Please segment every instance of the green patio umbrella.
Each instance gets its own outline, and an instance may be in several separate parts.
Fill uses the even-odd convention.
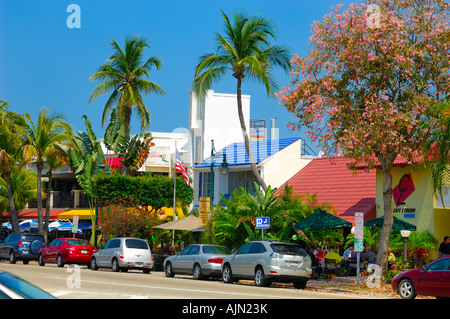
[[[393,217],[393,225],[392,230],[398,230],[396,231],[405,230],[416,231],[416,226],[400,219],[394,216]],[[375,227],[382,228],[384,223],[384,216],[382,216],[377,218],[364,222],[364,226],[367,227],[371,228]]]
[[[326,210],[319,209],[313,214],[294,225],[294,230],[324,230],[329,229],[348,228],[352,228],[352,223],[335,216],[325,211]]]

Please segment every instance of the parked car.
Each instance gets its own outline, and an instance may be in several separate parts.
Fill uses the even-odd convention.
[[[413,299],[418,295],[424,295],[440,297],[446,297],[450,298],[450,256],[442,257],[423,266],[419,269],[415,269],[403,272],[395,276],[392,283],[393,291],[397,292],[403,299]]]
[[[56,298],[43,290],[32,284],[15,275],[5,271],[0,271],[0,299],[54,299]]]
[[[17,260],[22,260],[24,264],[28,264],[29,260],[37,260],[39,251],[45,245],[45,241],[43,236],[38,234],[30,233],[11,233],[4,241],[0,246],[0,259],[9,259],[11,264],[15,264]]]
[[[293,282],[295,288],[304,289],[312,274],[310,257],[299,245],[276,241],[254,241],[246,244],[233,254],[225,258],[222,264],[222,276],[224,283],[231,283],[240,279],[254,279],[256,286],[268,286],[273,282]]]
[[[185,248],[179,253],[164,260],[164,268],[166,277],[174,277],[175,274],[192,274],[195,280],[202,279],[206,276],[221,276],[221,265],[225,257],[232,253],[226,246],[213,245],[195,244]]]
[[[58,267],[64,267],[65,264],[83,264],[90,265],[91,257],[93,253],[97,252],[97,249],[84,239],[70,238],[57,238],[41,249],[38,256],[38,265],[43,266],[47,263],[56,263]]]
[[[144,273],[149,273],[153,267],[153,262],[154,262],[150,247],[145,240],[136,238],[117,238],[110,240],[97,252],[91,256],[90,267],[92,270],[96,270],[101,267],[112,268],[112,270],[116,272],[121,271],[125,272],[131,269],[138,269],[143,270]]]

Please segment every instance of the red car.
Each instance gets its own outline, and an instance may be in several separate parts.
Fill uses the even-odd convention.
[[[418,295],[424,295],[440,297],[450,297],[450,256],[442,257],[429,263],[421,268],[403,272],[394,277],[392,285],[393,291],[398,292],[403,299],[414,299]]]
[[[90,263],[91,255],[97,251],[97,249],[84,239],[70,238],[57,238],[41,249],[38,256],[38,265],[43,266],[47,263],[56,263],[58,267],[64,267],[65,263],[84,264],[89,265]]]

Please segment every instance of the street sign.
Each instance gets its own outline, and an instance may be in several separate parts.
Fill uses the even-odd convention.
[[[269,229],[270,227],[270,218],[268,217],[256,217],[256,229]]]
[[[75,233],[73,234],[77,233],[79,221],[79,217],[80,216],[77,215],[73,216],[73,220],[72,233]]]
[[[354,234],[355,236],[354,251],[361,252],[363,251],[363,232],[364,218],[364,214],[362,213],[355,213],[355,229]]]

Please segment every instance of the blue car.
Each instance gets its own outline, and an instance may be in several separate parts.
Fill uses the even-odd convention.
[[[22,260],[24,264],[28,264],[29,260],[37,260],[40,249],[45,246],[45,241],[43,236],[38,234],[30,233],[13,233],[8,236],[0,246],[0,259],[9,259],[11,264],[15,264],[17,260]]]

